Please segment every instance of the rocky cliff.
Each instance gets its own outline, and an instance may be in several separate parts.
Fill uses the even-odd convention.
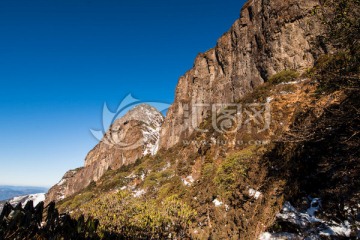
[[[241,16],[233,25],[230,30],[219,39],[215,48],[197,56],[193,68],[180,78],[176,91],[175,102],[170,108],[164,122],[162,116],[149,106],[142,106],[131,111],[113,124],[100,143],[86,157],[84,168],[69,171],[59,183],[48,192],[47,201],[60,200],[79,191],[89,185],[91,181],[97,181],[109,169],[117,169],[124,165],[131,163],[147,154],[155,154],[158,148],[168,149],[184,139],[188,139],[194,131],[209,115],[210,104],[215,103],[227,104],[236,103],[246,94],[252,92],[254,88],[267,81],[268,77],[284,69],[294,69],[301,72],[312,66],[316,57],[323,49],[318,49],[314,46],[321,32],[318,19],[310,12],[319,2],[315,0],[291,1],[277,1],[253,0],[247,2],[241,10]],[[145,121],[131,121],[134,117]]]
[[[116,120],[111,126],[104,136],[101,142],[95,146],[93,150],[90,151],[85,160],[85,166],[77,169],[68,171],[59,183],[50,189],[46,198],[46,202],[57,201],[61,200],[85,188],[92,182],[96,182],[110,169],[118,169],[122,166],[133,163],[138,159],[149,154],[152,155],[156,154],[159,145],[160,129],[164,119],[161,113],[151,106],[143,104],[136,107],[130,111],[124,116]]]
[[[180,78],[176,91],[176,98],[166,117],[161,133],[161,148],[167,149],[173,146],[181,140],[189,137],[196,127],[207,118],[208,104],[215,103],[225,104],[238,102],[246,93],[252,92],[254,88],[260,85],[275,73],[285,69],[305,70],[313,65],[315,59],[319,52],[315,45],[321,32],[319,21],[311,12],[314,7],[320,3],[316,0],[285,1],[251,0],[246,3],[241,11],[241,17],[233,25],[230,30],[219,39],[215,48],[197,56],[193,68]]]
[[[247,2],[241,11],[241,18],[237,20],[229,31],[220,38],[216,47],[197,57],[193,68],[180,78],[176,93],[176,98],[163,124],[159,114],[155,124],[140,124],[125,118],[114,124],[99,145],[88,155],[84,168],[69,172],[60,184],[49,192],[55,193],[71,189],[75,194],[58,203],[59,210],[77,216],[84,214],[99,220],[102,234],[119,234],[127,239],[260,239],[336,239],[358,239],[360,235],[359,181],[360,175],[359,145],[360,141],[359,116],[359,62],[356,69],[348,68],[349,52],[337,51],[331,52],[323,41],[324,28],[313,11],[318,2],[314,0],[284,1],[253,0]],[[243,107],[235,120],[242,123],[233,132],[232,117],[227,118],[224,127],[232,131],[215,130],[210,114],[220,117],[222,112],[211,113],[211,103],[231,104],[238,103]],[[135,143],[139,138],[144,140],[137,149],[117,151],[111,143]],[[125,167],[118,167],[133,161],[137,156],[141,159]],[[84,188],[91,180],[99,180],[88,188]],[[232,110],[230,105],[221,110],[228,113]],[[63,195],[48,197],[52,199],[61,199]],[[207,131],[195,131],[196,126]],[[157,153],[157,143],[161,147]],[[83,187],[81,191],[74,185]]]

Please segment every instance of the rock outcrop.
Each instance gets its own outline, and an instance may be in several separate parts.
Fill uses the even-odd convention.
[[[328,49],[314,47],[319,39],[318,35],[322,33],[318,19],[310,11],[319,4],[317,0],[285,1],[251,0],[246,3],[241,11],[241,16],[233,25],[230,30],[219,39],[215,48],[197,56],[193,68],[180,78],[176,91],[175,101],[164,120],[162,115],[153,108],[143,105],[136,108],[114,123],[99,144],[86,157],[84,168],[69,171],[60,182],[50,190],[47,196],[47,201],[60,200],[83,189],[93,181],[97,181],[109,169],[117,169],[124,165],[131,163],[147,154],[155,154],[159,148],[167,149],[189,137],[194,131],[209,115],[210,104],[217,103],[226,104],[238,102],[242,97],[267,80],[269,76],[285,69],[294,69],[301,72],[312,66],[319,53]]]
[[[46,202],[57,201],[61,200],[85,188],[92,182],[98,181],[105,173],[108,169],[119,169],[121,166],[133,163],[138,159],[149,154],[154,155],[158,150],[161,126],[164,120],[163,115],[156,109],[148,105],[143,104],[136,107],[130,111],[124,116],[114,122],[110,128],[106,133],[100,143],[94,147],[94,149],[90,151],[85,160],[85,167],[68,171],[59,183],[50,189],[46,197]]]
[[[302,71],[312,66],[319,52],[327,50],[313,47],[319,39],[317,35],[322,33],[318,18],[310,12],[314,7],[320,3],[316,0],[286,1],[251,0],[246,3],[241,11],[241,17],[233,25],[230,30],[219,39],[215,48],[197,56],[193,68],[180,78],[176,91],[175,101],[169,110],[161,132],[161,148],[168,149],[184,139],[189,137],[194,130],[207,116],[208,104],[217,103],[236,103],[246,94],[265,81],[273,74],[285,69],[293,69]]]

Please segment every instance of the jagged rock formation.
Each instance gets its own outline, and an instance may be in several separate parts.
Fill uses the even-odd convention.
[[[90,151],[85,160],[85,167],[68,171],[59,183],[50,189],[46,197],[46,202],[57,201],[61,200],[85,188],[92,182],[98,181],[105,173],[108,169],[119,169],[121,166],[133,163],[138,159],[149,154],[153,155],[157,152],[159,144],[160,130],[164,118],[160,112],[154,108],[148,105],[142,104],[129,111],[126,115],[115,121],[104,136],[101,142]]]
[[[215,48],[197,56],[193,68],[180,78],[176,91],[176,98],[166,117],[161,133],[161,148],[167,149],[173,146],[181,140],[189,137],[194,130],[207,116],[208,106],[197,106],[193,108],[195,104],[224,103],[234,103],[238,101],[246,94],[265,81],[273,74],[285,69],[294,69],[302,71],[312,66],[319,51],[313,46],[322,31],[318,20],[310,11],[319,3],[317,0],[283,1],[251,0],[246,3],[241,11],[241,17],[233,25],[230,30],[219,39]],[[327,51],[323,45],[323,51]]]
[[[304,70],[313,65],[315,57],[318,52],[314,46],[317,37],[314,33],[321,33],[317,19],[311,13],[311,9],[319,3],[315,0],[305,1],[266,1],[254,0],[246,3],[241,12],[241,17],[233,25],[230,30],[219,39],[216,47],[197,57],[193,68],[180,78],[176,91],[175,103],[170,108],[163,125],[163,117],[154,109],[141,105],[142,111],[134,109],[113,124],[102,140],[88,155],[85,161],[85,167],[70,171],[63,178],[47,195],[47,201],[57,201],[77,192],[87,186],[93,181],[97,181],[109,169],[117,169],[123,165],[129,164],[147,154],[155,154],[160,144],[160,148],[168,149],[183,139],[189,137],[196,127],[207,118],[210,103],[234,103],[239,101],[242,97],[267,80],[268,76],[284,69],[291,69]],[[128,120],[133,117],[143,120],[143,122]],[[205,104],[202,106],[195,106],[195,104]]]
[[[323,28],[312,11],[319,2],[314,0],[284,1],[253,0],[246,3],[241,12],[241,17],[219,41],[216,47],[197,57],[193,68],[180,79],[176,92],[175,102],[170,109],[163,125],[163,117],[149,106],[142,106],[135,109],[113,124],[102,140],[87,156],[84,167],[67,173],[62,181],[49,192],[47,201],[73,195],[58,204],[60,211],[78,215],[95,216],[100,222],[102,230],[136,239],[140,236],[163,239],[256,239],[259,235],[263,239],[337,239],[360,238],[359,201],[359,131],[358,71],[354,77],[357,81],[351,88],[337,89],[324,94],[324,85],[318,78],[319,73],[330,82],[337,79],[338,71],[325,74],[334,66],[343,69],[341,61],[343,55],[330,54],[318,58],[319,54],[328,52],[329,47],[322,42]],[[265,111],[256,110],[264,115],[250,117],[248,125],[244,124],[234,131],[219,132],[212,126],[208,103],[241,103],[243,112],[250,112],[254,102],[266,102]],[[239,114],[235,121],[244,122],[246,114]],[[190,140],[189,144],[176,144],[185,139]],[[193,131],[198,126],[209,131]],[[97,181],[96,185],[85,188],[92,181]],[[313,68],[307,74],[299,75],[309,68]],[[135,116],[143,121],[133,120],[130,116]],[[256,123],[265,124],[265,128],[260,128]],[[294,69],[297,71],[281,71],[285,69]],[[156,154],[160,144],[161,150]],[[135,163],[123,168],[119,167]]]

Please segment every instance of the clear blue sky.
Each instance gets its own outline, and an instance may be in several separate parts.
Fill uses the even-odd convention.
[[[244,0],[152,0],[135,0],[129,1],[108,0],[0,0],[0,7],[0,184],[49,186],[55,184],[67,170],[82,166],[86,155],[98,142],[91,135],[89,129],[101,129],[102,108],[105,101],[114,111],[120,101],[130,92],[135,97],[144,101],[159,101],[169,103],[173,101],[175,88],[179,77],[191,68],[196,55],[207,50],[215,45],[218,38],[227,31],[238,16]]]

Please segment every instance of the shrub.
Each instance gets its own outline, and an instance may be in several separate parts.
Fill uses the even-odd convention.
[[[186,237],[188,227],[197,213],[189,206],[181,201],[178,196],[174,195],[166,198],[163,202],[159,203],[154,200],[142,201],[136,198],[132,197],[131,193],[126,191],[121,191],[117,193],[107,194],[96,199],[83,206],[81,210],[86,216],[92,216],[100,221],[100,235],[105,237],[107,233],[123,235],[127,239],[166,239],[172,232],[173,236]]]
[[[255,153],[255,146],[251,146],[239,152],[228,157],[223,161],[219,167],[215,177],[214,181],[223,195],[228,196],[230,195],[239,179],[242,177],[246,177],[248,167],[245,160],[250,159]]]
[[[299,73],[294,70],[284,70],[270,77],[268,81],[271,84],[276,84],[288,82],[296,80],[300,75]]]

